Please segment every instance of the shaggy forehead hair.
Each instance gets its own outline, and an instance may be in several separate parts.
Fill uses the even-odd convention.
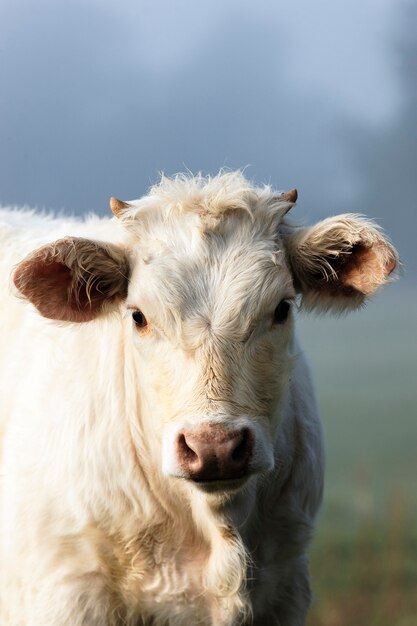
[[[154,303],[169,309],[171,316],[180,311],[182,318],[197,314],[211,323],[227,328],[238,309],[247,314],[240,321],[240,331],[244,333],[253,318],[260,314],[263,308],[273,306],[278,292],[291,284],[291,275],[287,272],[279,234],[279,224],[291,204],[281,199],[267,186],[260,188],[253,187],[240,172],[222,173],[212,177],[179,175],[173,178],[162,177],[161,182],[152,188],[149,195],[128,205],[121,217],[122,222],[139,245],[133,246],[134,268],[129,299],[145,301],[152,310]],[[160,318],[162,311],[154,312]]]
[[[181,216],[190,215],[199,216],[200,231],[205,232],[225,224],[230,214],[245,213],[253,225],[264,222],[265,226],[269,225],[272,216],[280,206],[288,207],[289,203],[280,201],[279,195],[274,194],[269,186],[254,187],[239,170],[234,172],[221,172],[213,177],[200,174],[194,175],[179,174],[172,178],[162,175],[160,182],[151,188],[149,195],[130,203],[121,216],[122,221],[135,231],[135,223],[140,217],[140,229],[135,232],[141,236],[145,235],[147,226],[155,226],[158,220],[162,220],[165,226],[172,220],[177,220]]]

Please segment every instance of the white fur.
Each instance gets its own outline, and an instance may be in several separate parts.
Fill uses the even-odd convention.
[[[310,600],[306,548],[322,493],[323,448],[320,422],[306,361],[294,338],[292,315],[285,324],[273,326],[273,311],[280,300],[296,295],[285,251],[290,248],[292,266],[297,253],[281,220],[289,207],[268,189],[253,188],[238,172],[209,179],[186,177],[163,181],[147,197],[134,203],[121,220],[91,217],[84,221],[7,210],[0,211],[0,324],[0,430],[2,441],[0,625],[5,626],[110,626],[148,624],[154,626],[231,626],[237,624],[302,626]],[[42,318],[31,305],[18,297],[10,279],[14,266],[32,250],[64,236],[82,237],[113,243],[126,253],[131,270],[127,300],[89,322],[64,324]],[[174,437],[184,424],[196,428],[204,421],[247,426],[256,435],[253,475],[238,492],[205,493],[180,476],[173,449]],[[146,332],[137,331],[126,306],[141,308],[150,323]]]

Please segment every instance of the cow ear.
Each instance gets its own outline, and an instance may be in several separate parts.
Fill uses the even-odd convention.
[[[354,214],[345,214],[327,219],[309,228],[291,229],[284,234],[288,256],[296,288],[303,296],[303,305],[309,309],[341,311],[357,308],[381,286],[387,282],[399,263],[397,251],[372,221]]]
[[[16,266],[13,276],[13,281],[19,292],[33,304],[43,316],[50,319],[73,322],[84,322],[89,321],[109,311],[117,302],[126,297],[128,282],[128,261],[125,251],[112,244],[97,242],[80,238],[64,238],[36,250]]]

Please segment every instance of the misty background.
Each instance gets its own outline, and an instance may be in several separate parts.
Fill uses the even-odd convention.
[[[106,213],[111,194],[128,200],[142,196],[162,171],[172,174],[185,169],[215,174],[221,167],[246,167],[247,177],[285,189],[297,186],[301,197],[295,216],[309,221],[339,211],[358,211],[373,216],[389,232],[400,251],[407,272],[417,265],[415,238],[417,216],[417,5],[407,0],[351,0],[347,2],[295,0],[291,2],[224,0],[193,2],[186,0],[129,0],[117,3],[106,0],[1,0],[0,11],[0,202],[81,213],[92,210]]]
[[[417,520],[416,480],[417,466],[417,0],[306,0],[245,2],[241,0],[128,0],[115,3],[108,0],[2,0],[0,7],[0,203],[81,214],[91,211],[107,214],[110,195],[126,200],[140,197],[160,176],[186,170],[214,174],[222,167],[245,168],[246,177],[282,190],[298,187],[300,200],[292,212],[294,219],[306,224],[339,212],[360,212],[374,218],[389,233],[403,261],[402,278],[375,298],[365,309],[343,319],[299,317],[299,330],[313,366],[325,424],[328,452],[327,487],[318,540],[326,545],[335,528],[353,529],[389,523],[392,515]],[[357,616],[345,623],[351,599],[333,621],[326,606],[322,623],[317,612],[315,625],[363,624]],[[376,603],[380,608],[389,596],[383,583]],[[363,620],[364,626],[384,624],[368,615]],[[338,559],[328,571],[341,570]],[[373,576],[387,570],[379,563]],[[407,587],[401,583],[395,599]],[[389,626],[401,623],[389,617]]]

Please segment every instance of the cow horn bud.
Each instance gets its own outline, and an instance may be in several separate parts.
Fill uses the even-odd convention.
[[[110,197],[110,208],[113,214],[118,218],[120,218],[125,210],[131,206],[129,204],[114,197]]]
[[[279,197],[279,201],[284,201],[292,203],[294,203],[297,201],[298,195],[297,189],[294,188],[290,190],[290,191],[282,193]]]

